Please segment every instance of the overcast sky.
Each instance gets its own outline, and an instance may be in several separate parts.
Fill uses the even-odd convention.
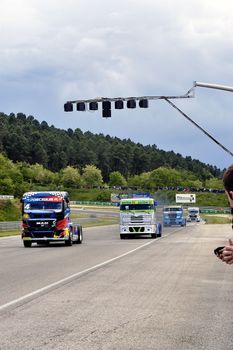
[[[150,101],[148,109],[123,110],[119,111],[112,109],[112,118],[104,119],[101,112],[80,112],[64,113],[63,104],[68,100],[89,99],[97,97],[176,95],[183,95],[192,87],[194,81],[233,86],[233,0],[143,0],[0,0],[0,6],[0,111],[7,114],[22,112],[61,129],[79,128],[83,131],[125,138],[147,145],[156,144],[159,149],[170,150],[218,167],[222,169],[233,163],[232,157],[188,121],[165,101]],[[195,91],[195,98],[172,100],[179,108],[228,149],[233,152],[233,93],[198,87]]]

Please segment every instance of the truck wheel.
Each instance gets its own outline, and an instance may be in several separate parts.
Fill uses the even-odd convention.
[[[157,237],[161,237],[162,233],[162,227],[161,223],[158,223],[157,226]]]
[[[77,244],[81,244],[83,240],[82,226],[78,226],[77,228],[78,234],[78,238],[76,242]]]
[[[152,233],[154,234],[151,234],[151,238],[157,238],[157,234],[156,233]]]
[[[31,247],[32,243],[31,241],[23,241],[24,247]]]
[[[124,239],[128,236],[124,234],[120,234],[120,238],[123,239]]]
[[[65,240],[65,245],[68,246],[72,246],[73,242],[72,233],[70,233],[69,238],[68,240]]]

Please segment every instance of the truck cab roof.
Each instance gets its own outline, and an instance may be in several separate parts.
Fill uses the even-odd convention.
[[[33,192],[28,192],[24,193],[21,200],[22,202],[27,201],[38,199],[43,200],[43,198],[54,197],[61,197],[59,198],[66,200],[68,203],[69,201],[69,196],[68,192],[62,191],[37,191]]]

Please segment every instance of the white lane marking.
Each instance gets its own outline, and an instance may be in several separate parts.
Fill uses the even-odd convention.
[[[136,248],[118,256],[114,258],[105,261],[101,263],[84,270],[77,273],[71,275],[65,278],[41,288],[34,291],[14,300],[0,306],[0,311],[14,305],[27,299],[28,298],[38,295],[40,293],[47,291],[52,288],[69,281],[81,275],[86,273],[103,266],[107,264],[117,260],[128,255],[153,243],[157,241],[162,238],[157,238],[156,240],[152,240]],[[166,235],[162,236],[166,238]]]

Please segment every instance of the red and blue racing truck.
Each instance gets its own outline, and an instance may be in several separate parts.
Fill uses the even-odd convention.
[[[22,206],[22,232],[21,236],[23,241],[24,247],[31,247],[32,243],[42,244],[52,242],[64,242],[68,247],[75,243],[81,244],[83,239],[82,229],[82,225],[73,225],[70,219],[70,212],[71,214],[69,195],[67,192],[57,191],[49,191],[47,192],[25,192],[21,200]]]

